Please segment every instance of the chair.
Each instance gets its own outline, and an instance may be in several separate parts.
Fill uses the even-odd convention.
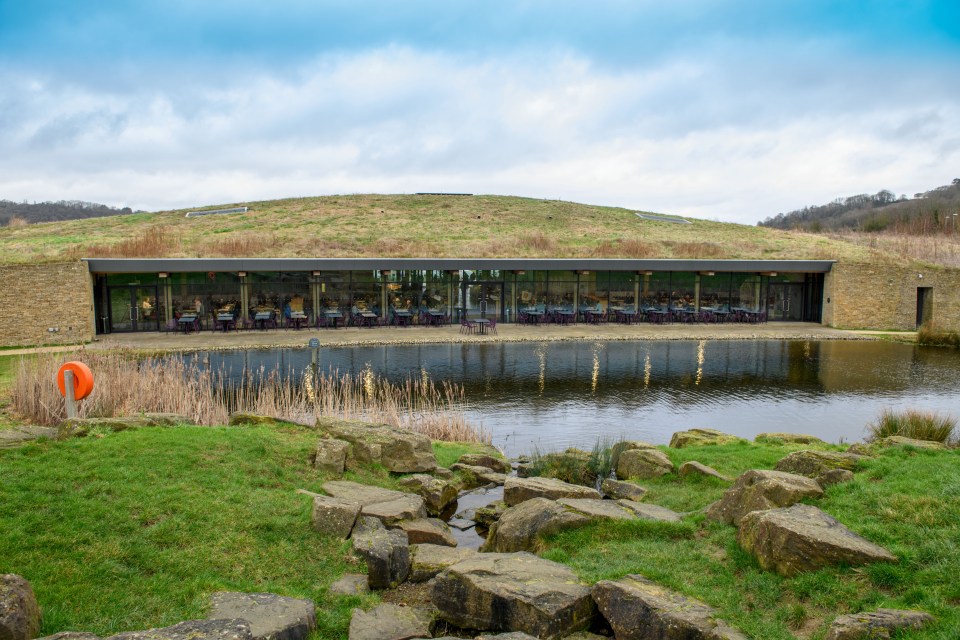
[[[470,333],[474,333],[476,329],[476,325],[465,317],[461,319],[460,328],[460,333],[463,334]]]
[[[165,332],[176,332],[178,328],[178,322],[176,318],[172,318],[166,322],[165,327]]]
[[[497,319],[490,319],[487,326],[488,331],[492,334],[497,335]]]

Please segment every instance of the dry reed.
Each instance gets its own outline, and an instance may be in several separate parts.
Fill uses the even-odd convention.
[[[368,370],[356,374],[322,373],[302,376],[282,375],[280,371],[245,372],[242,384],[231,387],[222,385],[226,373],[186,364],[178,358],[138,359],[132,354],[123,352],[53,355],[20,360],[11,389],[12,409],[22,418],[37,424],[56,425],[65,419],[65,406],[54,382],[54,374],[62,362],[82,358],[94,372],[96,382],[94,392],[79,405],[79,417],[106,417],[158,412],[182,415],[201,425],[226,425],[231,412],[252,413],[298,422],[321,416],[383,424],[413,430],[436,440],[490,442],[489,433],[467,421],[465,394],[461,386],[446,382],[438,384],[425,377],[409,378],[400,383],[392,383]]]
[[[169,227],[161,225],[145,229],[134,237],[113,244],[103,245],[81,245],[70,250],[71,257],[133,258],[152,258],[163,257],[176,254],[182,250],[182,240],[179,233]]]

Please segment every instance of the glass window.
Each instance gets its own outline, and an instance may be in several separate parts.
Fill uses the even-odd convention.
[[[606,271],[592,272],[581,274],[579,280],[579,302],[580,308],[597,308],[606,309],[608,301],[608,294],[610,273]]]
[[[638,276],[632,272],[610,272],[609,298],[611,307],[626,307],[634,305],[636,301],[636,288]]]
[[[535,308],[545,311],[547,304],[547,271],[527,271],[522,273],[518,273],[516,282],[517,292],[517,306],[519,310]]]
[[[716,273],[713,276],[707,275],[700,275],[700,307],[716,310],[730,311],[731,278],[731,274],[727,273]]]
[[[657,308],[665,310],[669,307],[670,301],[670,286],[671,274],[666,272],[655,272],[649,275],[640,275],[641,306],[645,308]]]
[[[755,312],[761,310],[761,302],[764,298],[762,288],[762,277],[756,274],[750,274],[734,273],[731,278],[731,287],[730,308]]]
[[[172,313],[174,318],[186,313],[198,313],[203,322],[216,311],[223,309],[239,315],[240,303],[240,278],[234,273],[209,272],[207,273],[171,273],[167,279],[170,287]]]
[[[548,273],[546,296],[546,302],[548,309],[557,308],[573,310],[574,303],[574,299],[576,295],[577,281],[577,274],[572,271],[552,271]]]
[[[671,274],[670,286],[671,288],[671,304],[673,308],[694,309],[696,302],[695,290],[696,284],[696,274],[689,272],[675,272]]]

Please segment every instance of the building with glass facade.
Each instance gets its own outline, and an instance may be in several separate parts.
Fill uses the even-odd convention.
[[[729,314],[772,321],[823,321],[824,279],[834,261],[798,260],[453,259],[93,259],[85,260],[93,280],[94,313],[97,333],[169,330],[183,316],[196,316],[203,327],[215,325],[217,317],[233,319],[236,326],[250,326],[256,318],[269,315],[280,322],[297,316],[310,326],[323,325],[326,317],[339,313],[347,322],[358,312],[375,315],[383,325],[407,316],[414,323],[430,312],[457,323],[461,318],[486,318],[508,323],[539,313],[560,310],[582,320],[585,311],[612,320],[614,310],[652,320],[662,314],[679,319],[683,313],[698,321],[708,312],[722,318]]]

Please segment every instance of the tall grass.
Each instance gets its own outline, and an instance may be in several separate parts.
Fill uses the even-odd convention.
[[[74,248],[68,255],[73,258],[88,257],[117,258],[153,258],[166,256],[182,251],[183,245],[181,233],[167,225],[157,225],[143,230],[135,236],[110,244],[100,244]]]
[[[462,386],[444,382],[439,385],[426,378],[411,377],[399,383],[392,383],[368,370],[357,374],[324,373],[295,376],[289,372],[271,371],[245,372],[241,385],[224,386],[225,373],[186,364],[178,358],[155,358],[139,359],[126,352],[94,353],[60,354],[20,360],[11,389],[11,409],[23,419],[41,425],[56,425],[65,419],[65,406],[54,382],[54,374],[63,361],[82,358],[94,372],[95,388],[90,397],[79,404],[80,417],[106,417],[132,415],[143,412],[162,412],[183,415],[201,425],[226,425],[231,412],[254,413],[298,422],[309,421],[319,416],[381,423],[422,433],[435,440],[490,442],[489,433],[467,421],[465,396]]]
[[[877,420],[867,426],[870,439],[879,439],[891,436],[901,436],[918,440],[933,441],[948,444],[954,443],[956,439],[955,433],[957,422],[955,418],[936,413],[913,410],[908,410],[900,412],[886,409],[881,414]]]
[[[590,452],[577,449],[568,449],[562,452],[541,453],[536,447],[527,466],[529,476],[535,476],[555,478],[566,482],[595,488],[599,490],[603,480],[611,477],[624,444],[622,441],[612,442],[605,438],[598,438]]]
[[[960,347],[960,333],[942,329],[930,323],[925,323],[918,329],[917,336],[917,340],[918,344],[928,346],[945,346]]]

